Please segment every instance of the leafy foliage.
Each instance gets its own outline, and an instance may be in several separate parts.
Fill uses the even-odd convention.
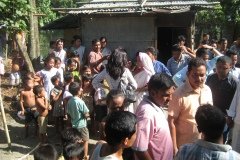
[[[28,25],[28,14],[31,10],[31,9],[28,3],[28,0],[1,0],[0,3],[0,25],[5,25],[7,29],[10,33],[16,32],[17,31],[26,30]]]

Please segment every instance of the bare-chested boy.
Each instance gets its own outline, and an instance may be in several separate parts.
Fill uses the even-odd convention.
[[[47,140],[47,132],[48,116],[48,110],[51,110],[51,106],[49,104],[48,99],[46,99],[46,92],[43,86],[39,85],[38,85],[33,88],[33,91],[36,97],[36,104],[37,110],[39,113],[38,119],[39,133],[40,142],[43,143],[45,143]]]
[[[25,134],[26,138],[28,136],[28,132],[29,124],[32,120],[34,120],[36,129],[36,134],[37,132],[37,120],[38,112],[36,111],[35,100],[35,96],[33,92],[34,83],[32,79],[25,79],[24,82],[24,91],[23,89],[20,93],[20,101],[21,111],[21,115],[25,115],[25,127],[26,131]]]

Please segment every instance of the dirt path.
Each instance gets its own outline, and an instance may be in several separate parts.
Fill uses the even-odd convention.
[[[2,91],[1,96],[2,94],[4,108],[5,108],[7,123],[9,131],[12,144],[11,151],[10,153],[8,150],[8,146],[6,143],[6,139],[1,116],[0,118],[0,159],[3,160],[15,160],[20,158],[31,151],[38,143],[38,139],[34,134],[34,128],[33,123],[30,127],[29,132],[29,137],[25,139],[25,136],[24,121],[19,119],[17,115],[17,113],[19,109],[18,101],[15,100],[15,96],[17,95],[18,88],[12,88],[8,86],[9,82],[7,77],[3,77],[2,79],[2,83],[1,87]],[[53,126],[48,126],[48,132],[49,142],[55,145],[55,146],[59,152],[61,151],[60,140],[60,136],[55,134],[55,131]],[[93,148],[96,142],[95,140],[91,139],[89,143],[89,154],[91,154]],[[31,155],[24,159],[29,160],[33,160],[33,156]],[[1,115],[1,111],[0,114]]]

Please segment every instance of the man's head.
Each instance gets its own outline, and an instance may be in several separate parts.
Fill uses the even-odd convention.
[[[186,39],[183,35],[179,35],[181,36],[178,36],[178,43],[180,46],[184,46],[185,44]]]
[[[61,39],[57,39],[56,42],[56,49],[59,50],[63,49],[63,45],[64,45],[63,39],[59,38]]]
[[[118,90],[110,90],[110,91],[107,96],[106,101],[108,107],[109,113],[113,112],[114,111],[120,111],[118,110],[124,111],[124,103],[125,97],[122,91]]]
[[[34,160],[56,160],[58,159],[58,155],[57,151],[53,145],[49,144],[42,144],[35,150],[34,155]]]
[[[230,57],[232,61],[232,66],[235,66],[237,63],[238,59],[238,55],[235,51],[229,50],[226,52],[226,56]]]
[[[82,43],[81,37],[79,35],[75,35],[74,37],[73,35],[74,45],[76,48],[77,48],[81,46],[81,41]]]
[[[210,36],[208,35],[210,34],[204,33],[203,36],[203,40],[205,41],[209,41]]]
[[[193,89],[197,89],[203,86],[204,83],[206,78],[206,64],[204,60],[200,58],[193,58],[195,59],[191,59],[188,65],[188,67],[187,76],[190,84]]]
[[[231,69],[232,60],[227,56],[222,56],[218,58],[216,64],[216,72],[218,76],[219,79],[224,79],[228,76],[229,72]]]
[[[175,60],[178,60],[180,58],[182,50],[180,46],[181,45],[175,44],[172,46],[171,52],[172,50],[172,55]]]
[[[100,37],[101,47],[101,48],[105,48],[107,44],[107,38],[105,37]]]
[[[136,124],[137,122],[136,117],[133,113],[125,111],[116,111],[118,112],[113,112],[107,116],[105,128],[106,139],[107,143],[111,146],[116,146],[120,145],[124,148],[126,148],[131,147],[134,142],[136,138]]]
[[[226,50],[228,43],[227,39],[225,38],[221,38],[219,42],[220,46],[221,51],[222,50]]]
[[[69,92],[74,96],[80,96],[82,92],[81,81],[80,83],[76,82],[71,82],[69,86]]]
[[[175,85],[171,77],[171,76],[168,75],[164,73],[155,73],[157,74],[153,75],[149,81],[148,86],[149,97],[151,98],[156,105],[161,106],[168,104],[168,103],[172,98],[172,94],[175,90]]]
[[[196,53],[196,57],[203,59],[205,61],[207,61],[209,59],[208,50],[209,49],[203,48],[199,48]]]
[[[226,119],[223,113],[216,107],[209,104],[205,104],[207,105],[200,106],[197,111],[195,117],[195,118],[199,132],[203,133],[204,134],[204,138],[206,141],[213,142],[213,143],[220,139],[222,135],[226,121]]]
[[[152,61],[156,59],[158,54],[158,51],[153,47],[148,47],[146,50],[146,52],[151,59]]]

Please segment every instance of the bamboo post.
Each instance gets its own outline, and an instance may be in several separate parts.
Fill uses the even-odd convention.
[[[1,77],[0,79],[0,105],[2,117],[3,121],[4,129],[6,136],[9,150],[11,151],[11,141],[8,128],[6,120],[6,117],[3,105],[2,97],[1,92]]]

